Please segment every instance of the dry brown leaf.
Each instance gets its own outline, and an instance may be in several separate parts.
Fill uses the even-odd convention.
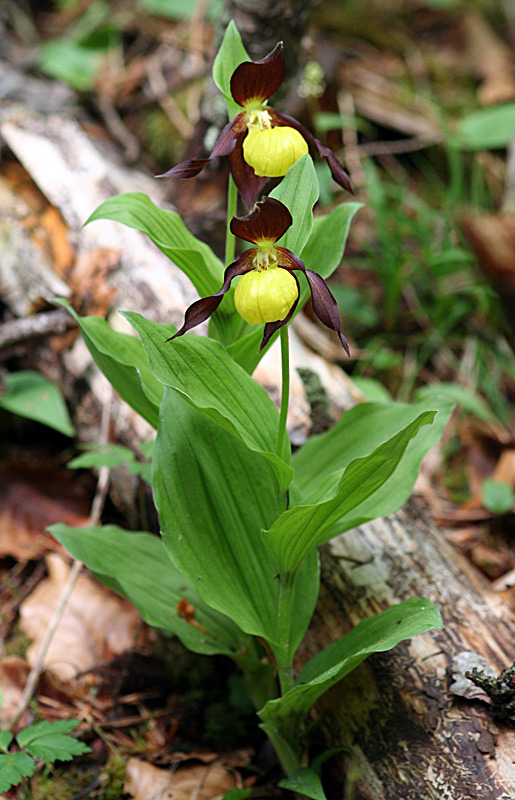
[[[133,647],[140,620],[139,614],[131,604],[111,592],[83,573],[77,580],[46,655],[44,664],[61,680],[70,680],[78,673],[89,669]],[[41,639],[54,612],[70,569],[66,561],[55,553],[47,557],[49,575],[20,606],[20,620],[22,629],[34,640],[27,652],[28,661],[33,664]]]
[[[223,796],[228,790],[236,787],[236,779],[226,770],[218,765],[211,766],[199,765],[183,767],[174,771],[158,768],[148,763],[132,757],[128,763],[124,791],[130,794],[133,800],[190,800],[194,797],[198,800],[212,800]]]
[[[515,489],[515,449],[511,448],[506,448],[501,454],[498,462],[491,477],[496,480],[507,484]]]
[[[0,726],[6,724],[15,716],[21,699],[27,676],[30,670],[30,666],[26,660],[17,656],[9,656],[0,660],[0,690],[3,700],[0,710]]]
[[[89,501],[77,483],[76,478],[68,472],[21,467],[8,463],[0,466],[0,557],[11,556],[23,561],[38,558],[50,549],[62,549],[46,531],[48,525],[61,521],[73,527],[81,527],[88,523]]]

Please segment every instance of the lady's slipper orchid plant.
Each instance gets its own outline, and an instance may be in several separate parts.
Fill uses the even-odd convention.
[[[350,354],[346,339],[342,332],[337,303],[323,278],[315,272],[306,268],[302,261],[291,251],[275,244],[292,224],[291,212],[279,201],[267,196],[257,203],[253,212],[244,217],[235,217],[231,220],[230,229],[233,234],[257,246],[245,251],[226,268],[223,286],[214,295],[195,301],[186,311],[184,324],[171,339],[181,335],[208,319],[218,307],[236,275],[241,277],[236,287],[234,298],[236,310],[250,324],[266,323],[260,349],[264,347],[276,331],[288,323],[295,311],[299,298],[299,283],[293,271],[300,270],[305,274],[310,288],[313,309],[322,323],[337,333],[346,352]]]
[[[256,62],[245,62],[239,65],[231,76],[230,86],[233,99],[243,109],[223,128],[208,158],[201,159],[195,158],[184,161],[165,173],[160,177],[189,178],[195,176],[215,157],[228,156],[233,177],[240,192],[249,208],[253,206],[267,178],[284,176],[291,166],[310,149],[328,161],[333,179],[349,192],[353,193],[349,177],[331,150],[312,135],[310,131],[295,119],[267,106],[268,98],[280,87],[285,75],[281,41],[268,56]]]
[[[166,174],[186,178],[197,174],[214,156],[228,155],[234,179],[229,177],[225,271],[221,289],[189,306],[181,329],[152,321],[135,312],[124,312],[141,340],[116,331],[98,317],[82,318],[63,300],[77,321],[93,358],[132,410],[156,428],[150,476],[163,541],[149,531],[127,532],[112,525],[76,529],[54,525],[53,535],[112,588],[136,604],[147,622],[175,633],[185,645],[197,653],[230,656],[242,672],[251,699],[289,779],[280,786],[299,792],[304,785],[310,797],[325,798],[315,759],[308,768],[306,715],[312,704],[370,653],[391,648],[401,640],[442,625],[437,609],[427,599],[409,598],[362,622],[338,643],[315,655],[297,676],[293,659],[314,612],[319,586],[318,546],[368,520],[395,512],[409,497],[420,459],[435,444],[453,409],[449,401],[429,398],[413,406],[391,403],[360,403],[345,414],[328,433],[311,437],[292,457],[287,428],[290,378],[288,324],[302,300],[296,271],[303,272],[310,286],[313,309],[322,323],[337,333],[347,354],[349,349],[341,328],[337,304],[322,276],[307,268],[296,254],[277,243],[294,222],[297,230],[294,249],[326,250],[328,275],[342,257],[349,224],[359,205],[349,202],[312,222],[310,209],[318,193],[318,181],[309,157],[287,172],[310,147],[328,160],[335,181],[350,190],[348,178],[333,154],[296,121],[265,105],[285,77],[281,43],[263,61],[238,63],[243,45],[232,22],[221,47],[224,95],[228,96],[227,76],[232,74],[231,92],[242,111],[224,128],[209,158],[185,161]],[[88,220],[111,219],[144,232],[191,279],[201,294],[213,291],[221,282],[222,265],[212,250],[187,230],[178,214],[158,208],[144,194],[132,193],[106,200]],[[264,324],[261,350],[280,328],[282,382],[280,409],[251,375],[259,361],[255,353],[259,331],[250,334],[238,321],[236,311],[250,324]],[[190,336],[171,346],[165,343],[209,319],[238,275],[233,307],[227,303],[227,327],[218,338]],[[268,196],[254,204],[267,176],[285,176],[280,190],[289,207]],[[235,183],[252,211],[247,216],[235,217],[237,198]],[[253,245],[235,259],[235,236]],[[301,171],[303,191],[298,190]]]

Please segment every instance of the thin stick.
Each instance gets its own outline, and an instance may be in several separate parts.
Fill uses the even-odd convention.
[[[10,731],[14,730],[18,722],[28,706],[35,690],[44,665],[44,660],[53,637],[62,617],[75,583],[83,565],[81,561],[75,559],[62,590],[54,613],[48,625],[37,654],[35,662],[29,674],[16,715],[10,725]],[[96,491],[88,520],[88,527],[99,523],[106,497],[109,483],[110,467],[100,467]],[[100,439],[101,443],[107,443],[108,439],[112,399],[112,389],[111,396],[103,408],[101,424]]]

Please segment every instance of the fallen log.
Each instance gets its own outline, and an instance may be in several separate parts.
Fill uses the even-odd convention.
[[[359,527],[334,540],[322,550],[322,587],[318,606],[300,656],[303,662],[349,630],[361,620],[411,596],[426,596],[439,606],[445,627],[408,640],[390,652],[373,655],[320,700],[316,711],[328,746],[346,746],[350,749],[333,769],[333,777],[339,789],[334,796],[363,800],[510,800],[515,797],[515,732],[511,719],[494,718],[486,701],[458,698],[453,687],[453,665],[458,655],[469,652],[481,655],[498,672],[515,660],[515,617],[508,603],[509,596],[493,592],[477,570],[446,542],[441,532],[427,520],[418,501],[411,501],[401,513]],[[476,689],[464,676],[461,680]]]

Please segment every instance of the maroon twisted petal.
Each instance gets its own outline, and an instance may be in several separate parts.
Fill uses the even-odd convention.
[[[244,217],[233,217],[230,224],[231,233],[254,244],[264,239],[276,242],[292,224],[292,217],[286,206],[279,201],[270,197],[265,197],[256,204],[254,210],[248,215]]]
[[[338,306],[336,301],[325,281],[319,274],[306,268],[302,261],[288,249],[281,247],[277,247],[278,265],[289,270],[300,270],[305,274],[311,291],[312,307],[319,320],[327,327],[337,333],[343,347],[350,357],[350,351],[346,338],[342,332]]]
[[[237,67],[231,77],[230,85],[231,93],[236,103],[243,107],[250,100],[262,102],[268,98],[278,89],[285,77],[285,67],[282,53],[283,43],[279,42],[271,53],[264,58],[255,62],[244,62]]]
[[[184,323],[177,333],[165,341],[170,341],[202,323],[208,319],[218,307],[229,288],[234,277],[245,274],[254,268],[254,256],[255,248],[251,248],[242,254],[226,268],[224,275],[224,282],[220,290],[213,295],[197,300],[186,310]]]
[[[194,158],[182,162],[157,177],[167,177],[180,178],[184,179],[196,176],[213,158],[220,156],[230,156],[239,142],[240,147],[247,130],[246,125],[246,112],[241,112],[223,128],[216,141],[212,151],[208,157],[203,159]]]

